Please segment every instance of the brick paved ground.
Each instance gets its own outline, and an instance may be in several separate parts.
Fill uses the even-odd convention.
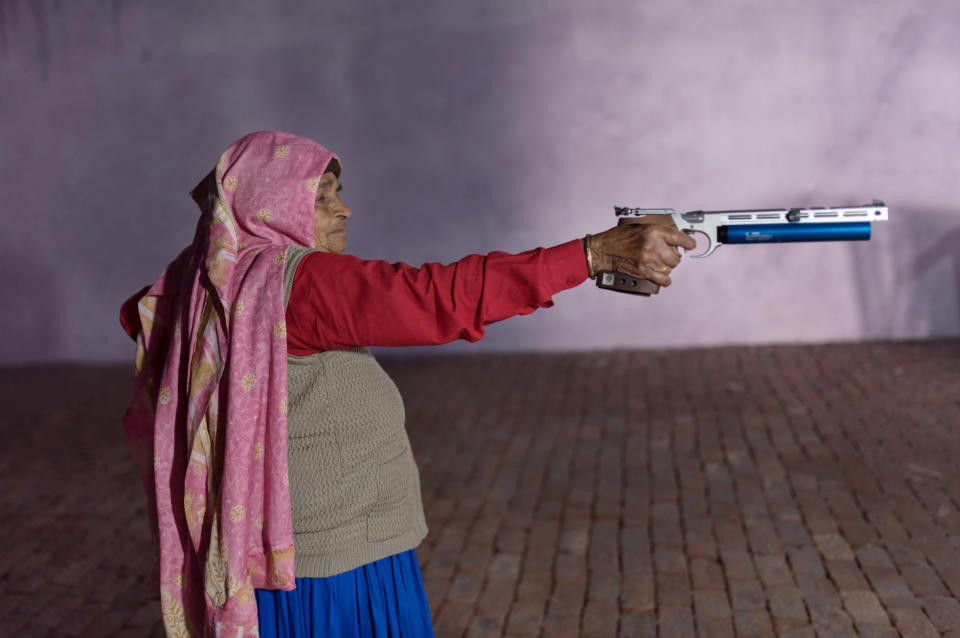
[[[421,471],[430,535],[419,552],[438,637],[527,636],[960,636],[960,427],[960,341],[918,343],[429,358],[385,362],[405,396],[410,432]],[[141,601],[150,553],[143,496],[117,422],[127,386],[124,368],[83,366],[0,370],[3,445],[0,451],[0,636],[147,636],[156,608]],[[65,397],[44,399],[39,388],[52,383]]]

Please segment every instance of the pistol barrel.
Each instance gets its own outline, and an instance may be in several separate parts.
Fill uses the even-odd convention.
[[[847,222],[841,223],[755,224],[725,225],[718,228],[718,242],[722,244],[741,244],[764,243],[833,241],[870,240],[871,234],[871,222]]]

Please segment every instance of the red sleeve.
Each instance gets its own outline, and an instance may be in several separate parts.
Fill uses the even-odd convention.
[[[318,351],[360,346],[397,346],[434,345],[461,339],[476,341],[483,337],[485,325],[519,314],[530,314],[538,308],[552,306],[551,297],[556,293],[580,284],[587,278],[586,259],[579,239],[551,248],[540,248],[515,255],[502,252],[468,256],[450,265],[428,264],[415,268],[403,263],[392,264],[384,261],[365,261],[352,256],[321,252],[310,253],[300,263],[295,274],[286,313],[288,352],[295,355],[307,355]]]

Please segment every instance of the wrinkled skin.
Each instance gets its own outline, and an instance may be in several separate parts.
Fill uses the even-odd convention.
[[[341,187],[337,175],[331,171],[327,171],[322,177],[316,194],[314,216],[314,243],[313,247],[330,252],[339,253],[343,252],[347,247],[346,224],[352,213],[351,209],[340,198]]]
[[[694,239],[677,229],[670,215],[648,215],[633,223],[617,226],[591,237],[590,247],[595,271],[613,270],[635,277],[650,280],[662,286],[669,286],[672,281],[668,274],[682,261],[678,246],[693,251],[697,245]]]

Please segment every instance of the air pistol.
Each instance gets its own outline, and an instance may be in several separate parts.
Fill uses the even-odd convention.
[[[888,219],[888,207],[881,200],[875,200],[870,204],[855,206],[778,209],[675,212],[674,209],[614,207],[620,224],[644,223],[643,218],[648,215],[670,215],[677,228],[686,234],[704,234],[709,242],[706,252],[691,256],[701,258],[709,256],[722,244],[760,244],[765,243],[869,240],[871,235],[871,223]],[[646,279],[640,279],[615,271],[606,270],[597,273],[597,286],[605,289],[648,296],[659,291],[660,285]]]

